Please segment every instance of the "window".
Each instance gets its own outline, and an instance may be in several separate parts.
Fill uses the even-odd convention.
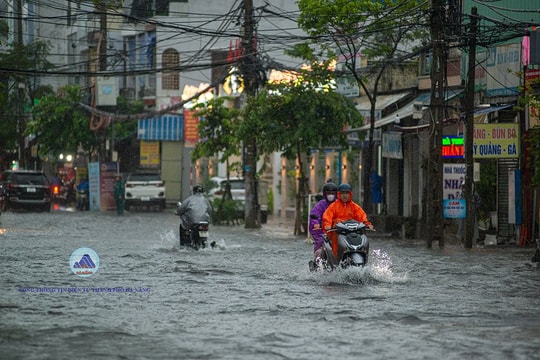
[[[174,49],[166,49],[162,55],[162,64],[163,68],[162,79],[162,90],[179,90],[179,73],[178,69],[179,61],[179,53]]]

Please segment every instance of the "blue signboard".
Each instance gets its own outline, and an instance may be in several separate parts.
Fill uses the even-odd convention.
[[[443,202],[443,214],[444,218],[466,218],[466,199],[444,199]]]

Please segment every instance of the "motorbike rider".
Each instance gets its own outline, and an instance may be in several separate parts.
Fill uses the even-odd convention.
[[[176,215],[179,215],[181,220],[180,229],[180,240],[183,245],[183,238],[193,226],[202,221],[209,221],[212,209],[211,205],[207,198],[203,196],[204,191],[203,187],[197,183],[192,190],[192,195],[187,198],[176,210]]]
[[[85,177],[81,179],[81,180],[77,186],[77,190],[79,194],[84,193],[87,197],[89,193],[89,184],[88,179]],[[79,195],[77,199],[76,208],[80,210],[84,210],[84,206],[82,196]],[[88,198],[85,199],[88,200]]]
[[[336,258],[338,255],[338,248],[337,233],[328,231],[338,223],[351,219],[364,223],[370,230],[374,230],[374,227],[368,219],[367,215],[363,208],[352,200],[352,187],[347,183],[343,183],[338,186],[337,200],[330,205],[324,213],[323,218],[323,228],[331,242],[333,254]]]
[[[311,211],[310,216],[308,229],[313,239],[314,245],[314,261],[310,261],[310,267],[315,269],[315,265],[320,261],[324,244],[322,224],[323,215],[327,208],[335,201],[338,188],[336,184],[332,182],[328,182],[323,186],[322,193],[322,199],[318,201]]]

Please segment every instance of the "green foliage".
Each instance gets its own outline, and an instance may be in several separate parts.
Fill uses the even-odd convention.
[[[117,98],[117,107],[116,112],[120,114],[139,114],[144,112],[144,102],[141,100],[132,101],[128,101],[125,97],[121,96]],[[125,121],[123,122],[114,122],[114,136],[115,140],[120,140],[125,139],[135,134],[137,130],[137,121]]]
[[[429,36],[427,29],[430,1],[404,0],[399,1],[391,0],[298,0],[300,14],[297,25],[312,37],[312,48],[326,50],[327,54],[335,53],[343,76],[353,78],[357,85],[368,97],[371,104],[371,118],[375,119],[375,107],[380,85],[387,68],[398,65],[409,58],[408,54],[414,53],[414,47],[422,45]],[[369,142],[363,154],[365,168],[371,168],[373,159],[373,130],[369,134]],[[364,201],[369,202],[369,189],[368,172],[364,172]],[[304,48],[304,53],[308,53]]]
[[[362,118],[352,102],[345,97],[329,89],[322,89],[323,84],[328,84],[332,73],[322,71],[319,67],[319,73],[302,73],[297,83],[293,84],[280,83],[268,86],[254,97],[249,99],[245,109],[243,126],[240,130],[240,138],[257,134],[259,150],[268,153],[281,150],[287,158],[292,159],[296,158],[302,154],[307,154],[310,149],[337,145],[347,146],[347,134],[342,131],[346,126],[357,127],[362,125]]]
[[[14,150],[17,146],[18,136],[17,130],[20,124],[21,131],[24,130],[24,123],[20,123],[21,116],[25,106],[29,105],[35,99],[40,99],[39,89],[32,88],[34,87],[32,71],[45,71],[51,68],[52,64],[46,60],[50,45],[42,41],[35,41],[26,45],[6,44],[2,44],[2,51],[0,51],[0,68],[5,69],[9,69],[9,71],[0,71],[0,114],[2,114],[2,126],[0,126],[0,149]]]
[[[255,96],[249,98],[244,109],[244,120],[239,130],[240,140],[255,136],[258,150],[263,153],[282,152],[284,157],[295,160],[299,166],[298,176],[293,169],[294,177],[289,177],[292,182],[291,190],[296,193],[295,199],[296,217],[295,234],[301,233],[299,216],[307,206],[306,202],[308,189],[306,173],[304,167],[305,159],[311,149],[318,149],[326,147],[347,147],[347,134],[342,131],[346,126],[357,127],[362,125],[362,117],[351,101],[342,95],[334,92],[329,85],[333,77],[333,73],[328,70],[328,63],[313,63],[310,71],[305,70],[300,72],[293,83],[280,83],[268,85]],[[298,179],[298,186],[293,185]]]
[[[480,181],[475,184],[475,190],[481,200],[481,204],[479,209],[480,219],[488,218],[489,212],[496,211],[496,196],[493,195],[497,193],[497,164],[496,160],[486,160],[481,162],[480,167]]]
[[[540,168],[540,126],[536,125],[528,130],[528,131],[525,135],[524,148],[526,148],[527,163],[531,170],[531,186],[540,186],[540,171],[536,170]],[[524,93],[524,97],[520,98],[521,106],[517,109],[522,110],[528,107],[532,109],[540,109],[540,95],[536,94],[535,88],[537,89],[540,85],[540,80],[534,79],[526,82],[525,86],[518,88]],[[517,73],[518,76],[522,77],[523,73]]]
[[[420,39],[427,34],[424,29],[427,23],[427,18],[429,7],[429,2],[419,2],[415,0],[405,0],[397,2],[393,0],[381,0],[377,1],[367,0],[352,1],[348,0],[299,0],[298,4],[300,11],[298,25],[312,36],[331,36],[334,43],[342,50],[346,48],[349,53],[351,49],[360,49],[371,58],[387,58],[386,54],[390,53],[397,42]],[[357,40],[350,48],[352,38]],[[383,41],[373,42],[378,39]]]
[[[0,19],[0,36],[7,36],[9,32],[9,26],[6,20],[2,19]]]
[[[527,148],[527,162],[532,170],[531,182],[531,186],[539,186],[540,184],[540,126],[535,126],[529,130],[527,135],[525,144]]]
[[[200,104],[196,106],[198,116],[202,117],[199,126],[199,137],[204,140],[197,143],[192,154],[192,159],[195,160],[204,157],[209,157],[219,153],[221,154],[219,161],[223,163],[231,156],[240,154],[240,144],[238,136],[238,128],[240,125],[240,111],[235,108],[226,106],[226,102],[232,99],[225,97],[220,97],[212,100],[206,104]]]
[[[39,103],[32,108],[33,120],[28,123],[25,133],[27,135],[34,134],[38,136],[40,145],[40,152],[42,156],[51,152],[55,154],[63,151],[76,152],[80,144],[85,149],[90,151],[98,147],[98,140],[95,135],[90,129],[90,116],[78,105],[82,98],[82,94],[79,87],[75,86],[65,86],[58,94],[51,94],[43,97]]]
[[[221,199],[214,199],[212,202],[212,213],[211,217],[213,225],[232,225],[239,224],[244,217],[244,209],[243,205],[240,201],[229,199],[225,200]]]
[[[299,0],[298,4],[300,13],[297,25],[312,36],[315,48],[325,47],[331,52],[342,55],[344,67],[366,91],[371,91],[377,87],[378,76],[374,79],[372,84],[368,84],[368,72],[381,75],[385,67],[394,57],[404,55],[406,51],[413,50],[413,44],[420,44],[420,40],[429,38],[427,31],[429,2],[420,3],[416,0],[405,0],[397,2],[393,0],[360,0],[356,1],[344,0]],[[358,54],[376,66],[360,69],[358,62],[360,58]],[[321,42],[320,37],[330,39],[328,43]]]

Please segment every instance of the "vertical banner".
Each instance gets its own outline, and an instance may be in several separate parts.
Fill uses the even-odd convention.
[[[511,224],[521,224],[521,201],[520,178],[520,170],[510,170],[508,173],[508,223]]]
[[[140,140],[140,167],[159,167],[160,163],[160,154],[159,141],[150,141]]]
[[[116,205],[114,199],[114,180],[117,173],[118,165],[116,162],[109,162],[100,164],[100,209],[103,211],[116,209]]]
[[[100,196],[99,198],[100,190],[100,180],[99,182],[100,177],[99,164],[98,162],[89,163],[88,169],[89,187],[89,192],[90,210],[100,210]]]
[[[195,115],[196,113],[194,110],[184,109],[184,147],[191,148],[195,146],[199,139],[199,134],[198,130],[199,118]]]
[[[444,218],[466,218],[466,203],[465,199],[462,199],[461,188],[461,183],[464,181],[466,173],[466,168],[465,164],[453,164],[447,163],[443,165],[443,214]]]
[[[464,180],[466,175],[466,168],[465,164],[458,164],[445,163],[443,166],[443,199],[459,199],[461,196],[461,184]]]

